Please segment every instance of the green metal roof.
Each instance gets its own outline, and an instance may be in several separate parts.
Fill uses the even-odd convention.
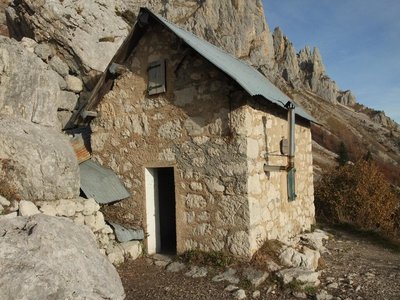
[[[124,199],[129,197],[130,193],[126,189],[116,174],[110,169],[104,167],[92,160],[87,160],[79,165],[80,169],[80,174],[81,188],[82,190],[88,198],[94,198],[98,203],[103,204],[109,203]]]
[[[187,44],[202,56],[230,77],[234,80],[245,90],[252,96],[262,96],[267,100],[284,108],[284,105],[289,101],[293,102],[296,106],[295,110],[296,114],[315,123],[315,119],[306,112],[298,105],[278,88],[269,81],[266,77],[249,65],[208,42],[183,29],[168,21],[162,17],[153,13],[146,8],[141,8],[140,13],[148,13],[172,31]]]

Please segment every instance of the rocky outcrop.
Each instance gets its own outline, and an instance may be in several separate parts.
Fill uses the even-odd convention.
[[[294,89],[300,89],[304,88],[312,91],[323,99],[332,103],[341,103],[350,106],[355,104],[356,100],[351,91],[340,91],[336,83],[327,76],[321,55],[318,48],[314,48],[312,52],[308,45],[297,54],[292,44],[282,32],[278,26],[274,31],[273,37],[276,67],[280,76]]]
[[[348,91],[339,91],[338,94],[337,101],[342,104],[348,106],[352,106],[356,104],[356,99],[355,97],[350,90],[346,90]]]
[[[400,131],[400,125],[395,122],[395,121],[388,117],[386,115],[383,111],[377,111],[372,115],[371,119],[375,122],[389,128]]]
[[[308,46],[299,52],[298,57],[299,66],[301,71],[300,76],[302,79],[304,86],[314,92],[323,99],[333,103],[336,103],[339,90],[335,82],[330,79],[326,74],[324,65],[318,48],[314,48],[312,52]]]
[[[299,88],[303,85],[300,79],[300,70],[298,61],[296,53],[292,43],[282,33],[278,26],[274,31],[273,35],[275,58],[279,74],[279,75],[283,77],[285,81],[291,85],[295,88]]]
[[[88,74],[92,70],[103,71],[128,33],[130,27],[136,19],[140,6],[146,7],[224,49],[235,56],[248,60],[254,65],[269,64],[273,61],[273,52],[272,37],[266,23],[261,2],[257,0],[247,1],[242,0],[204,1],[158,1],[154,0],[146,1],[133,1],[111,0],[89,1],[84,0],[44,1],[23,0],[17,1],[7,10],[7,14],[12,36],[20,39],[25,36],[33,38],[38,42],[52,44],[61,58],[69,65],[73,74]]]
[[[25,120],[7,116],[1,116],[0,121],[0,167],[1,177],[7,178],[8,184],[14,188],[16,193],[23,199],[36,200],[51,200],[75,198],[79,195],[80,182],[79,177],[79,170],[76,157],[67,137],[54,129],[34,124]]]
[[[0,262],[0,271],[2,275],[0,279],[0,299],[120,299],[124,299],[125,295],[118,273],[105,256],[101,254],[97,248],[93,234],[86,227],[77,225],[67,219],[51,217],[40,214],[29,217],[20,217],[8,219],[0,219]]]

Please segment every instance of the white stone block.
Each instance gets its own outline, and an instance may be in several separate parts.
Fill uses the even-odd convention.
[[[70,217],[74,216],[76,211],[75,206],[76,208],[75,202],[71,200],[60,200],[57,206],[56,207],[57,215],[60,216]]]
[[[86,216],[85,215],[84,220],[85,225],[89,226],[92,231],[95,232],[96,232],[104,228],[106,224],[105,223],[103,214],[101,212],[97,212],[93,215]]]
[[[116,246],[114,246],[109,252],[107,256],[109,260],[113,265],[117,266],[123,263],[124,261],[124,253],[122,247]]]
[[[138,241],[131,241],[123,243],[122,242],[121,246],[123,249],[126,256],[133,260],[137,259],[141,254],[142,252],[142,247],[140,242]]]
[[[84,218],[83,214],[79,213],[77,213],[75,219],[74,218],[74,223],[75,223],[79,225],[84,225],[85,223],[85,216]]]
[[[68,74],[65,78],[65,80],[67,84],[67,89],[75,93],[80,93],[83,89],[83,85],[82,80],[77,77],[69,75]]]
[[[55,207],[53,205],[49,204],[43,204],[40,208],[40,210],[43,214],[51,216],[55,216],[57,215],[57,211]]]
[[[100,207],[98,203],[92,198],[88,198],[84,203],[83,215],[87,216],[92,215],[97,211],[101,208]]]
[[[22,216],[30,216],[38,214],[40,214],[40,212],[39,210],[33,202],[23,200],[19,202],[19,215]]]

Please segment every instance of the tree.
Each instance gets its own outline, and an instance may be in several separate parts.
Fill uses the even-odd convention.
[[[337,160],[340,166],[344,166],[349,160],[349,155],[346,147],[344,143],[342,141],[339,146],[338,152],[338,156]]]
[[[368,150],[368,152],[364,155],[363,159],[368,162],[374,161],[373,160],[372,154],[370,150]]]

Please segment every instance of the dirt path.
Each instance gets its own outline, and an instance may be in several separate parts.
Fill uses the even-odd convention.
[[[330,293],[343,299],[349,298],[350,299],[400,299],[400,252],[389,249],[383,245],[370,239],[345,232],[336,230],[330,232],[334,233],[334,239],[330,241],[327,246],[332,255],[324,255],[323,258],[326,264],[326,268],[322,271],[321,281],[323,285],[329,285],[330,281],[338,283],[338,288],[327,289]]]
[[[320,279],[321,283],[317,290],[306,290],[307,294],[299,292],[295,286],[283,287],[271,275],[268,280],[256,289],[261,293],[258,299],[296,299],[304,296],[308,299],[316,299],[316,295],[323,290],[334,297],[329,299],[356,300],[366,299],[377,300],[384,299],[393,300],[400,300],[400,252],[391,250],[384,246],[364,237],[343,231],[329,230],[334,235],[326,246],[331,254],[324,254]],[[168,272],[164,268],[150,264],[148,259],[143,258],[124,264],[119,270],[128,299],[166,299],[234,299],[232,294],[223,290],[229,283],[216,283],[212,281],[212,277],[221,272],[221,269],[209,268],[207,278],[192,278],[184,275],[187,269],[176,273]],[[247,298],[251,299],[255,289],[250,287],[247,282],[242,281],[237,285],[246,291]],[[240,270],[241,266],[234,266],[235,269]]]

